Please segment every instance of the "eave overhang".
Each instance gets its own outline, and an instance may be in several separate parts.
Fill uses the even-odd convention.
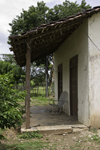
[[[21,67],[26,65],[26,51],[28,46],[31,50],[31,62],[32,62],[45,56],[51,54],[57,50],[58,48],[64,41],[66,39],[78,28],[78,26],[94,14],[100,12],[100,6],[90,9],[86,10],[85,12],[79,13],[75,15],[69,17],[63,18],[57,21],[49,23],[50,24],[44,24],[38,27],[32,29],[20,35],[18,35],[10,36],[9,38],[11,41],[11,46],[13,46],[9,49],[14,52],[15,59],[18,65],[21,66]]]

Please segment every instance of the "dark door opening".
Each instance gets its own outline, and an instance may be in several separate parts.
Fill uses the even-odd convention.
[[[58,100],[62,92],[62,64],[59,64],[58,67]]]
[[[79,117],[78,116],[78,82],[77,84],[78,75],[77,70],[78,72],[78,55],[74,56],[74,57],[70,59],[70,112],[71,116]]]

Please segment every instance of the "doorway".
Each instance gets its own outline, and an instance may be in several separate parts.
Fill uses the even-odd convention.
[[[62,92],[62,64],[59,64],[58,67],[58,101],[59,99],[59,98]]]
[[[78,79],[78,72],[77,74],[78,70],[78,55],[74,56],[74,57],[70,59],[70,112],[71,116],[78,117],[78,81],[77,83]]]

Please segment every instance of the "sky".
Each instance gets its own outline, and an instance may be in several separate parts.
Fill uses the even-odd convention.
[[[10,52],[9,47],[10,47],[7,43],[8,38],[9,34],[8,30],[10,30],[9,22],[10,24],[14,18],[16,18],[17,15],[21,15],[20,14],[22,11],[22,9],[27,10],[28,10],[28,8],[32,5],[36,6],[37,5],[37,1],[43,1],[41,0],[0,0],[0,54],[9,54],[13,52]],[[47,6],[51,8],[55,5],[57,4],[61,4],[66,0],[43,0],[46,4]],[[85,0],[87,4],[91,4],[89,5],[93,7],[97,6],[100,6],[100,0]],[[81,4],[81,0],[71,0],[69,1],[73,2],[77,1],[78,4]]]

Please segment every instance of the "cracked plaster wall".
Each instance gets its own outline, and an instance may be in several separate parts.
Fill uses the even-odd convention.
[[[91,18],[88,19],[88,33],[89,37],[88,40],[89,46],[88,44],[89,48],[89,95],[90,111],[90,125],[94,127],[100,127],[100,13],[96,13],[98,14],[94,14]]]
[[[66,102],[64,107],[65,113],[69,114],[70,116],[70,95],[69,77],[69,66],[70,58],[78,54],[78,121],[88,126],[89,124],[89,98],[88,93],[89,95],[89,91],[88,74],[88,38],[87,33],[88,35],[88,21],[86,21],[78,27],[68,39],[64,41],[64,42],[58,49],[54,54],[54,64],[55,82],[55,98],[57,101],[58,97],[58,65],[62,63],[63,67],[63,91],[67,91],[68,95],[68,98]]]

